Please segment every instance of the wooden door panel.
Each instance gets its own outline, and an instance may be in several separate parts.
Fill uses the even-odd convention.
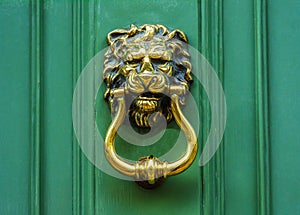
[[[200,208],[200,171],[199,166],[195,165],[179,177],[170,178],[164,185],[155,190],[155,192],[142,189],[131,181],[123,181],[107,175],[95,168],[94,189],[90,195],[95,197],[94,202],[94,208],[85,208],[88,213],[107,214],[113,214],[122,212],[122,214],[159,214],[163,212],[170,214],[181,214],[185,213],[194,214],[199,214]],[[139,1],[100,1],[95,4],[96,11],[88,10],[88,5],[84,5],[82,14],[89,14],[90,17],[96,17],[95,22],[96,29],[90,29],[91,35],[95,35],[95,47],[99,47],[94,51],[97,52],[106,46],[106,37],[107,33],[114,29],[122,27],[129,27],[132,23],[138,25],[148,23],[160,23],[173,28],[177,28],[182,30],[188,35],[190,43],[197,46],[199,30],[198,27],[198,5],[196,1],[188,1],[186,2],[174,1],[171,5],[169,1],[151,1],[141,5]],[[135,159],[143,153],[150,153],[139,149],[140,155],[132,151],[138,147],[132,147],[130,153],[127,147],[131,147],[124,141],[117,139],[116,141],[121,143],[116,146],[121,155],[130,158]],[[166,153],[163,140],[158,142],[155,151],[158,152],[160,148],[162,153]],[[108,108],[107,104],[103,100],[100,95],[99,108]],[[99,120],[106,121],[105,125],[109,125],[110,120],[105,113]],[[104,136],[108,126],[104,126],[100,132]],[[182,10],[189,12],[181,17],[178,16]],[[177,134],[169,134],[175,138],[168,141],[176,141]],[[173,19],[177,16],[175,23]],[[126,148],[121,146],[126,144]]]
[[[299,201],[299,157],[298,112],[299,106],[298,91],[299,47],[298,40],[300,33],[297,24],[300,20],[298,13],[300,5],[298,1],[290,0],[283,2],[279,0],[263,1],[178,0],[148,1],[133,0],[117,1],[96,0],[92,1],[46,0],[20,1],[15,0],[0,2],[1,48],[0,68],[2,77],[0,81],[2,91],[0,113],[1,118],[0,183],[1,188],[0,214],[175,214],[233,215],[248,214],[300,214]],[[183,30],[188,36],[189,44],[200,50],[213,66],[224,87],[227,103],[227,124],[224,139],[219,149],[211,161],[203,167],[198,166],[199,155],[210,130],[210,105],[205,92],[196,80],[192,87],[192,92],[200,111],[199,153],[193,165],[183,174],[168,178],[164,184],[155,190],[143,190],[133,182],[116,179],[98,170],[82,152],[73,133],[72,120],[72,98],[75,85],[82,70],[93,56],[106,46],[106,34],[116,28],[127,27],[131,24],[158,23]],[[104,135],[110,120],[106,103],[101,99],[96,107],[103,111],[100,133]],[[124,156],[135,158],[141,155],[132,151],[128,153],[129,144],[118,138],[117,150]],[[154,147],[157,152],[162,153],[169,148],[162,146],[162,140]],[[178,132],[171,131],[170,141],[176,140]],[[150,152],[154,148],[138,149],[141,154]]]
[[[257,210],[257,188],[256,177],[257,179],[256,166],[257,155],[256,146],[256,133],[255,122],[256,118],[255,111],[255,60],[254,21],[254,4],[250,1],[226,1],[224,5],[224,82],[228,114],[226,126],[224,148],[225,178],[225,197],[225,214],[245,214],[249,215],[256,214]]]
[[[300,29],[297,27],[300,20],[299,13],[300,5],[298,1],[288,1],[284,4],[280,1],[276,0],[268,3],[268,43],[269,47],[268,51],[269,78],[270,96],[269,103],[270,119],[269,123],[270,129],[270,143],[271,156],[270,158],[271,172],[270,178],[271,182],[272,204],[272,214],[276,215],[283,214],[300,214],[300,208],[299,204],[300,200],[300,169],[299,164],[300,160],[298,155],[299,151],[300,135],[298,131],[300,122],[299,113],[300,102],[299,95],[299,82],[300,76],[298,72],[300,68],[299,57],[300,52],[299,43]]]
[[[40,171],[41,177],[40,199],[41,209],[40,207],[41,214],[70,214],[72,210],[72,142],[73,138],[71,108],[73,92],[72,89],[73,84],[72,75],[73,64],[72,51],[72,5],[70,1],[45,1],[40,7],[40,11],[42,18],[39,35],[41,33],[41,46],[42,52],[40,57],[41,63],[42,90],[41,93],[42,97],[41,116],[42,123],[41,148],[41,167]],[[34,11],[39,13],[39,10]]]
[[[0,27],[1,25],[0,36],[1,40],[0,47],[1,52],[0,63],[1,78],[0,79],[1,98],[0,107],[0,143],[1,147],[0,152],[0,188],[1,192],[0,203],[0,214],[26,214],[30,206],[30,201],[29,197],[30,189],[30,166],[31,132],[30,128],[31,118],[31,106],[30,101],[31,97],[30,78],[30,46],[29,42],[30,38],[30,20],[28,19],[30,12],[30,7],[26,3],[17,7],[8,3],[0,3]]]

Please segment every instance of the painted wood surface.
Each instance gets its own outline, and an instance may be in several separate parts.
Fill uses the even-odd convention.
[[[299,45],[300,31],[298,27],[300,3],[295,0],[250,1],[194,0],[183,1],[179,0],[147,1],[134,0],[116,1],[96,0],[87,2],[83,0],[31,1],[0,1],[1,50],[0,65],[1,106],[0,153],[0,214],[145,214],[172,214],[235,215],[300,214],[300,203],[299,139],[299,121],[298,111],[300,107],[298,80],[300,80]],[[160,23],[173,28],[179,28],[186,33],[192,46],[200,50],[214,67],[224,87],[228,114],[226,132],[221,146],[211,161],[204,167],[198,167],[199,155],[190,169],[181,175],[170,178],[159,189],[148,191],[137,187],[134,183],[117,179],[103,173],[92,165],[80,149],[73,133],[71,112],[73,91],[81,71],[91,58],[106,45],[105,37],[108,32],[118,27],[126,27],[130,24]],[[200,110],[201,124],[199,139],[200,149],[204,146],[210,127],[209,102],[200,84],[195,82],[192,91]],[[132,159],[154,150],[161,153],[170,149],[159,142],[157,147],[138,149],[119,139],[118,151]],[[103,126],[99,128],[102,135],[111,119],[103,115]],[[108,108],[104,102],[99,102],[97,108],[106,108],[102,113],[108,113]],[[174,128],[169,139],[176,140],[178,133]],[[128,152],[128,146],[133,150],[138,152]]]

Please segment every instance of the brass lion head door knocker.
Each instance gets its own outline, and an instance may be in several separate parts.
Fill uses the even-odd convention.
[[[179,174],[189,167],[193,161],[197,153],[197,138],[192,127],[182,113],[181,108],[184,104],[186,95],[192,81],[191,73],[192,67],[188,50],[187,39],[185,35],[182,31],[178,30],[169,31],[169,29],[162,25],[150,25],[146,24],[139,27],[132,25],[127,29],[117,29],[109,33],[107,37],[109,47],[105,55],[103,78],[107,86],[104,97],[109,103],[114,117],[107,131],[105,142],[105,151],[106,157],[109,162],[115,169],[123,174],[134,178],[137,183],[146,188],[152,188],[158,185],[168,176]],[[130,163],[116,154],[114,143],[116,134],[126,115],[128,115],[133,125],[142,128],[148,128],[163,116],[169,123],[173,118],[185,134],[187,144],[186,149],[182,156],[175,161],[170,162],[166,161],[161,161],[153,155],[148,155],[139,159],[136,163]],[[126,101],[133,101],[129,103]]]

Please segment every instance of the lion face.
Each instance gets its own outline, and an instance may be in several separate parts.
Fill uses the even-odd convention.
[[[129,29],[118,29],[108,34],[108,42],[110,46],[105,55],[104,70],[103,75],[107,88],[104,96],[112,105],[113,93],[113,89],[122,87],[126,88],[127,96],[132,97],[129,112],[130,120],[139,127],[150,127],[152,123],[159,121],[162,117],[166,118],[168,122],[172,119],[172,114],[170,110],[170,99],[166,94],[168,87],[180,84],[184,84],[188,87],[192,80],[190,73],[191,71],[190,56],[187,51],[186,36],[180,31],[176,30],[171,32],[165,27],[161,25],[144,25],[140,27],[133,26]]]

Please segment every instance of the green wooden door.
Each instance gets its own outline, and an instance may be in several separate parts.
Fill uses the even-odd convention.
[[[296,0],[279,1],[251,0],[200,0],[158,0],[143,1],[139,0],[111,1],[105,0],[83,1],[58,0],[52,1],[1,0],[0,5],[1,95],[0,118],[1,122],[0,137],[0,214],[99,214],[153,214],[252,215],[256,214],[265,215],[300,214],[300,157],[299,112],[300,104],[298,83],[300,79],[299,46],[300,31],[298,26],[300,2]],[[78,78],[82,70],[92,57],[106,46],[105,35],[114,28],[127,27],[131,24],[160,23],[172,28],[181,29],[187,34],[190,44],[201,52],[213,66],[223,85],[227,103],[227,121],[225,134],[220,147],[210,162],[203,167],[199,167],[198,160],[210,129],[210,106],[205,92],[199,83],[194,83],[192,93],[198,104],[201,119],[199,137],[200,148],[196,160],[190,168],[182,174],[168,179],[162,186],[154,190],[143,190],[133,182],[120,180],[104,173],[95,167],[82,152],[74,135],[72,123],[72,96]],[[141,155],[131,151],[135,149],[140,153],[156,150],[162,153],[169,147],[140,149],[125,144],[117,149],[124,155],[132,158]],[[168,137],[170,141],[176,140],[178,132],[175,128]],[[108,113],[108,107],[103,104],[103,113]],[[104,124],[100,133],[106,133]],[[110,119],[103,115],[108,125]],[[132,147],[130,153],[125,146]]]

